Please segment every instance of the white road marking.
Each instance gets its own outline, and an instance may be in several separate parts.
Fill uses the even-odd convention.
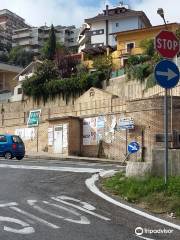
[[[0,222],[8,222],[17,224],[22,226],[24,228],[20,229],[17,229],[5,226],[4,226],[3,230],[4,228],[4,231],[15,233],[22,234],[31,234],[35,232],[33,227],[30,227],[29,224],[26,223],[18,219],[14,218],[0,216]]]
[[[0,168],[18,169],[31,170],[37,170],[54,171],[68,172],[83,173],[95,173],[103,171],[103,169],[87,168],[81,168],[67,167],[63,167],[47,166],[38,166],[22,165],[16,165],[4,164],[0,164]]]
[[[10,209],[14,209],[13,210],[20,213],[33,219],[48,226],[49,227],[54,228],[52,229],[56,229],[60,228],[60,227],[54,224],[50,223],[47,221],[32,214],[20,209],[21,208],[15,207],[10,207]]]
[[[140,239],[151,240],[155,240],[155,239],[144,237],[143,236],[139,236],[135,235],[137,237],[142,238]]]
[[[174,228],[178,230],[180,230],[180,226],[162,219],[158,218],[154,216],[139,210],[129,206],[121,203],[117,201],[103,193],[96,187],[95,182],[99,180],[99,174],[94,174],[93,176],[85,181],[86,185],[90,191],[91,191],[95,194],[99,196],[109,202],[115,205],[132,212],[146,218],[154,221],[168,226]]]
[[[0,204],[0,208],[9,207],[13,206],[17,206],[19,204],[15,202],[11,202],[9,203],[2,203]]]
[[[54,200],[62,203],[75,208],[87,213],[97,217],[104,220],[108,221],[112,220],[99,214],[97,214],[82,207],[76,205],[72,203],[65,201],[64,201],[65,199],[68,200],[74,201],[74,199],[76,203],[77,201],[77,199],[72,198],[64,196],[60,196],[56,197],[51,197],[53,198],[50,198]],[[80,200],[79,199],[79,202],[82,203],[84,202],[80,202]]]
[[[44,204],[55,207],[70,213],[76,216],[76,217],[80,217],[80,220],[75,220],[70,218],[66,218],[62,216],[55,214],[44,209],[36,205],[34,205],[38,202],[35,200],[29,200],[27,201],[29,205],[33,207],[35,209],[42,213],[48,214],[49,215],[53,217],[59,218],[64,220],[67,221],[80,224],[90,224],[90,222],[86,217],[82,216],[78,213],[75,211],[64,207],[56,204],[52,204],[46,201],[43,201]]]

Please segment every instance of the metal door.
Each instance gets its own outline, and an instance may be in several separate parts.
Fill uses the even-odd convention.
[[[55,126],[54,129],[54,153],[63,153],[63,126],[61,125],[57,126]]]

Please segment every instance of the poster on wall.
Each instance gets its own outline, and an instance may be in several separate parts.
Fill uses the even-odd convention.
[[[68,125],[67,124],[63,124],[63,147],[66,148],[68,147],[68,136],[67,138],[68,130]]]
[[[53,128],[48,128],[48,145],[51,146],[53,145]]]
[[[96,145],[97,143],[97,118],[95,117],[91,118],[90,119],[90,145]]]
[[[105,124],[106,120],[105,116],[98,116],[97,119],[97,129],[96,127],[97,131],[97,134],[96,132],[97,138],[97,143],[99,143],[99,141],[103,139],[104,133]]]
[[[22,140],[26,141],[30,140],[34,140],[35,138],[35,128],[21,128],[19,129],[15,129],[15,135],[16,135],[20,136]]]
[[[91,136],[90,125],[90,118],[87,118],[83,120],[83,145],[90,145]]]

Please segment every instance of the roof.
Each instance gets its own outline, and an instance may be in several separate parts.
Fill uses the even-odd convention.
[[[0,73],[2,71],[13,72],[17,74],[18,73],[22,71],[22,67],[10,64],[4,63],[5,62],[0,62]]]
[[[134,16],[140,17],[142,18],[146,26],[152,26],[150,22],[150,21],[146,15],[143,11],[137,11],[129,9],[127,9],[123,7],[118,7],[114,9],[108,9],[108,15],[105,14],[105,12],[94,17],[93,18],[85,19],[85,22],[88,24],[90,24],[94,22],[109,20],[124,18],[131,17],[136,17]],[[117,11],[120,10],[120,11],[119,13],[112,13],[111,15],[111,11],[115,11],[113,10]],[[123,9],[123,11],[121,11],[121,10]]]
[[[118,96],[102,89],[97,88],[93,87],[92,87],[85,92],[78,98],[77,99],[76,101],[78,102],[81,101],[81,100],[84,96],[88,94],[88,96],[90,92],[97,92],[105,94],[110,97],[113,98],[117,98]]]
[[[75,116],[71,116],[67,115],[69,116],[63,116],[59,117],[61,116],[57,117],[51,117],[45,120],[48,121],[52,121],[65,120],[63,121],[73,119],[78,119],[79,121],[80,118]]]
[[[32,62],[22,70],[14,79],[18,79],[20,75],[22,75],[28,70],[32,67],[37,64],[42,64],[42,61],[37,60]]]
[[[130,33],[136,33],[144,31],[149,31],[155,29],[159,29],[166,28],[167,25],[167,29],[169,27],[177,26],[178,28],[180,25],[179,23],[169,23],[168,25],[167,23],[165,27],[165,24],[162,25],[158,25],[144,28],[138,29],[129,30],[125,31],[117,32],[109,34],[110,35],[122,35]]]

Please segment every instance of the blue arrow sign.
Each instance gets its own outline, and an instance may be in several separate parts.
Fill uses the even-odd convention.
[[[154,71],[155,79],[156,79],[158,84],[162,87],[167,89],[172,88],[176,86],[179,80],[180,75],[179,70],[176,64],[169,60],[161,60],[156,66]]]
[[[137,153],[135,152],[139,151],[140,147],[138,143],[136,142],[131,142],[128,146],[128,152],[131,153]]]

